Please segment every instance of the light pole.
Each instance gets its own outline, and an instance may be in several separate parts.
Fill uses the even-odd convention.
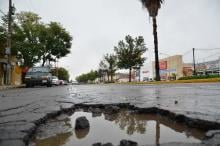
[[[197,76],[196,70],[195,57],[195,48],[193,48],[193,69],[194,67],[193,75],[196,76]]]
[[[219,55],[218,62],[218,74],[220,77],[220,57]]]

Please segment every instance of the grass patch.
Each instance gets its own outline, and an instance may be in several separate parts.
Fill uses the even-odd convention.
[[[220,76],[218,75],[203,75],[199,76],[195,76],[183,77],[182,77],[177,80],[189,80],[202,79],[209,79],[216,78],[220,78]]]
[[[194,79],[188,80],[190,79],[186,80],[182,80],[166,81],[161,81],[155,82],[157,81],[151,82],[137,82],[119,83],[122,84],[168,84],[183,83],[214,83],[219,82],[220,84],[220,77],[216,78],[202,79]]]

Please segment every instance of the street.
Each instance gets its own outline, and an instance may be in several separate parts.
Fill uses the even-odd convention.
[[[12,145],[21,146],[25,145],[22,141],[29,141],[27,136],[34,127],[36,127],[37,121],[44,119],[47,114],[56,112],[62,109],[69,108],[75,104],[81,103],[88,104],[96,104],[100,103],[104,104],[117,103],[129,103],[138,107],[156,107],[168,110],[178,114],[183,114],[189,117],[211,121],[220,123],[220,83],[209,83],[204,84],[172,84],[150,85],[119,85],[115,84],[103,85],[72,85],[46,88],[42,87],[30,88],[20,88],[0,91],[0,146]]]

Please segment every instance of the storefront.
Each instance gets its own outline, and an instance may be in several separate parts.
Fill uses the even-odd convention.
[[[183,76],[183,62],[182,55],[174,55],[176,56],[172,56],[159,60],[160,74],[161,80],[175,80]],[[153,62],[153,75],[155,78],[155,62]]]

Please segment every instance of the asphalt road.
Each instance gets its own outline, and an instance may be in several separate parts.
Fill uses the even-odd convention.
[[[73,85],[58,87],[46,88],[42,87],[30,88],[23,88],[0,91],[0,146],[21,146],[25,145],[22,140],[26,140],[31,128],[36,127],[36,121],[44,118],[49,113],[55,112],[65,108],[69,108],[76,103],[86,103],[90,104],[103,103],[130,103],[138,107],[156,107],[169,110],[178,113],[183,114],[190,117],[212,121],[220,122],[220,83],[206,84],[174,84],[152,85],[77,85]]]

